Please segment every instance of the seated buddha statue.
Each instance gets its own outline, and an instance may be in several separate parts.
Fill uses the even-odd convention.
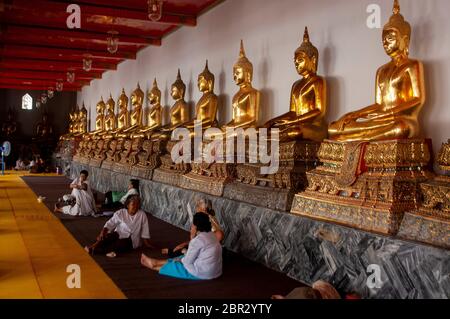
[[[104,137],[108,134],[115,130],[117,125],[117,121],[115,113],[115,102],[113,98],[112,99],[112,94],[110,94],[110,98],[107,100],[106,105],[106,113],[104,121],[105,128],[103,133],[100,133],[101,136]]]
[[[157,84],[156,77],[154,80],[152,89],[148,92],[148,99],[151,107],[148,113],[147,120],[147,125],[136,132],[131,136],[134,138],[145,138],[150,139],[152,134],[160,128],[162,124],[162,107],[160,102],[161,100],[161,92]]]
[[[126,94],[124,89],[122,89],[122,93],[119,97],[118,102],[119,112],[117,116],[117,127],[116,129],[111,131],[105,135],[105,138],[111,138],[118,137],[118,134],[122,134],[125,129],[129,127],[130,123],[130,120],[128,108],[128,104],[129,100]]]
[[[36,128],[36,134],[37,138],[46,138],[50,137],[53,133],[53,129],[49,122],[48,121],[48,117],[47,113],[44,112],[43,114],[42,121],[39,123],[38,124]]]
[[[78,113],[77,128],[77,133],[75,133],[75,136],[81,136],[87,133],[88,128],[87,127],[87,110],[83,102],[83,105],[81,109]]]
[[[205,69],[198,77],[198,88],[203,94],[197,104],[195,114],[196,114],[195,119],[185,124],[184,127],[188,128],[189,130],[194,131],[195,122],[201,123],[202,131],[217,125],[217,113],[218,97],[214,93],[214,85],[215,79],[214,75],[209,70],[208,65],[208,61],[206,61]]]
[[[134,133],[142,128],[142,116],[143,106],[145,94],[141,89],[138,82],[136,89],[132,93],[131,98],[131,102],[133,110],[130,115],[130,126],[117,135],[124,138],[129,138]]]
[[[400,13],[399,2],[394,0],[393,14],[390,18],[388,23],[384,26],[382,38],[385,52],[390,56],[391,61],[379,68],[376,77],[376,100],[375,104],[347,114],[337,121],[332,123],[329,128],[330,139],[337,141],[372,141],[415,138],[420,136],[420,127],[418,121],[418,116],[425,102],[425,92],[423,67],[422,62],[408,58],[411,32],[411,26]]]
[[[327,137],[327,125],[325,120],[326,110],[326,84],[325,79],[317,75],[317,70],[319,53],[316,47],[314,47],[310,40],[307,27],[305,29],[303,42],[299,48],[295,51],[294,62],[297,71],[302,78],[294,83],[291,91],[290,106],[290,111],[276,118],[271,120],[265,124],[265,128],[278,128],[280,131],[280,142],[302,139],[320,142]]]
[[[100,136],[100,134],[104,133],[105,129],[105,117],[104,112],[105,114],[106,105],[102,97],[101,96],[101,100],[97,103],[96,108],[96,110],[97,114],[95,124],[95,130],[89,133],[91,136],[95,138]]]
[[[227,129],[236,129],[240,128],[245,129],[252,127],[256,127],[260,114],[260,92],[252,87],[253,67],[252,63],[248,59],[245,54],[243,42],[241,39],[241,44],[239,58],[233,69],[233,77],[235,82],[240,88],[238,92],[234,96],[232,102],[232,121],[222,127],[223,132]]]
[[[152,135],[152,140],[163,139],[169,139],[172,131],[177,128],[182,126],[189,121],[189,108],[187,104],[184,99],[185,97],[186,86],[182,80],[180,74],[180,70],[178,70],[177,79],[172,85],[171,90],[171,96],[175,101],[174,105],[170,108],[170,123],[160,128],[159,132]]]
[[[2,125],[2,135],[4,135],[6,137],[10,137],[14,135],[14,134],[17,130],[17,124],[13,117],[13,114],[11,109],[8,110],[7,118],[6,123],[5,121]]]

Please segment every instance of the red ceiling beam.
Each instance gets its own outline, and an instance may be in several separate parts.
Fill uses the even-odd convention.
[[[59,71],[64,72],[71,69],[75,71],[79,71],[83,70],[83,62],[64,62],[58,61],[40,60],[16,59],[2,58],[0,61],[0,68],[7,69],[22,69],[52,71]],[[92,68],[93,71],[117,70],[117,64],[101,63],[93,63]]]
[[[55,42],[68,41],[71,43],[78,42],[104,44],[106,49],[108,34],[103,33],[85,32],[70,30],[59,30],[44,28],[35,28],[20,26],[5,26],[2,30],[2,35],[34,35],[42,38],[46,38],[50,41],[57,41]],[[122,36],[118,35],[119,41],[119,45],[127,45],[141,47],[149,45],[161,45],[161,39],[144,38],[140,37]]]
[[[21,85],[1,84],[0,85],[0,89],[8,89],[27,90],[40,91],[44,91],[48,90],[48,87],[41,86]],[[65,87],[64,86],[63,91],[81,91],[81,88],[69,87]]]
[[[105,51],[103,52],[98,52],[83,50],[70,50],[50,48],[13,45],[0,46],[0,56],[6,57],[25,58],[30,58],[54,60],[67,61],[82,61],[86,54],[90,54],[93,61],[109,63],[119,63],[126,59],[135,59],[136,54],[130,52],[126,54],[118,51],[117,54],[113,55]]]
[[[196,17],[191,15],[186,15],[182,13],[172,13],[165,10],[162,17],[158,22],[151,21],[148,17],[146,1],[143,2],[144,6],[138,9],[132,10],[126,7],[120,8],[113,8],[110,4],[114,1],[108,1],[107,6],[94,6],[90,3],[79,4],[83,18],[86,22],[95,22],[114,25],[129,24],[134,23],[135,24],[139,22],[154,25],[163,24],[183,26],[196,26]],[[5,10],[8,14],[9,11],[34,10],[45,11],[49,17],[63,17],[67,18],[69,15],[66,10],[69,3],[62,3],[36,0],[31,2],[27,0],[11,0],[9,4],[5,4]],[[64,23],[61,27],[65,27],[65,20]]]
[[[37,79],[54,80],[56,83],[56,80],[61,79],[66,80],[66,73],[60,72],[33,71],[17,70],[4,70],[0,69],[0,78],[5,78],[28,79]],[[89,73],[89,74],[78,72],[80,73],[74,72],[76,73],[75,78],[79,80],[83,80],[90,81],[93,79],[100,79],[103,75],[100,73]]]
[[[16,79],[0,78],[0,84],[13,85],[19,85],[40,86],[47,87],[47,88],[56,86],[54,81],[46,80],[27,79],[27,80],[20,79]],[[77,81],[73,83],[64,82],[63,86],[79,88],[83,86],[91,84],[90,83],[90,81]]]

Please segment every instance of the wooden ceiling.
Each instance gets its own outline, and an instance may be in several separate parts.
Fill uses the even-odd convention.
[[[105,71],[116,70],[118,64],[127,59],[135,59],[137,52],[150,45],[161,46],[163,37],[179,27],[196,27],[197,17],[224,0],[164,0],[162,19],[155,23],[148,18],[147,0],[62,0],[58,1],[40,0],[0,0],[0,88],[36,90],[46,90],[50,87],[54,88],[57,79],[64,79],[64,91],[78,91],[94,79],[100,79]],[[78,4],[81,9],[81,29],[68,29],[66,22],[69,15],[66,8],[71,4]],[[109,30],[118,32],[119,46],[117,53],[112,54],[107,51],[107,39]],[[90,72],[83,71],[83,58],[90,53],[93,64]],[[71,84],[66,79],[66,74],[70,69],[75,73],[75,82]]]

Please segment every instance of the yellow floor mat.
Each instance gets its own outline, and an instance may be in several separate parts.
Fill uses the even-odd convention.
[[[104,298],[108,299],[125,298],[123,294],[112,281],[71,235],[62,224],[47,208],[44,204],[38,203],[36,194],[24,183],[20,176],[29,174],[20,174],[16,172],[7,172],[4,176],[0,175],[0,298],[74,298],[91,299]],[[67,282],[74,283],[74,273],[68,273],[66,268],[70,265],[78,265],[80,270],[80,288],[69,288]]]

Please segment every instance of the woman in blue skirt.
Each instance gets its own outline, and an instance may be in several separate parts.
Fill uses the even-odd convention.
[[[212,227],[208,214],[203,213],[195,213],[193,220],[193,224],[191,227],[191,240],[187,251],[185,255],[174,259],[159,259],[149,258],[143,253],[141,257],[141,264],[146,267],[159,272],[160,274],[181,279],[200,280],[207,280],[216,278],[222,275],[222,248],[215,234],[211,231]]]

